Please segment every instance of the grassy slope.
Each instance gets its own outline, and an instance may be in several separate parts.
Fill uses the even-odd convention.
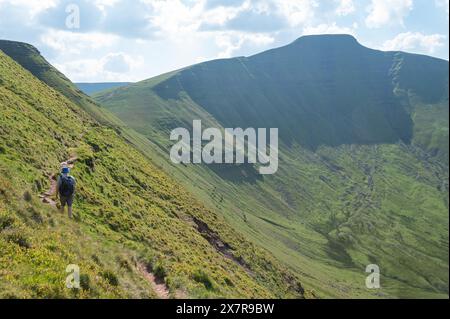
[[[0,218],[0,297],[155,297],[150,285],[136,268],[137,261],[142,261],[155,273],[163,277],[173,296],[179,295],[191,297],[289,297],[302,296],[300,283],[288,270],[278,264],[268,253],[255,247],[230,228],[223,219],[200,204],[131,146],[111,128],[101,125],[72,101],[40,81],[0,51]],[[79,158],[73,171],[79,183],[75,207],[76,221],[70,221],[49,206],[41,203],[36,196],[49,188],[48,174],[58,171],[59,163],[75,154]],[[83,290],[77,291],[64,289],[65,269],[70,262],[81,266]],[[230,245],[226,255],[218,251],[199,230],[194,220],[202,221],[209,226],[209,234]]]
[[[448,63],[437,59],[400,53],[384,53],[363,48],[350,37],[332,37],[325,43],[318,36],[299,40],[290,46],[266,52],[253,57],[207,62],[132,85],[98,94],[97,100],[155,144],[154,160],[210,206],[218,208],[231,224],[259,244],[267,248],[297,272],[303,274],[305,283],[315,288],[322,296],[343,297],[448,297],[448,84]],[[226,127],[279,127],[282,141],[279,171],[273,176],[259,177],[252,168],[189,166],[174,166],[168,163],[169,133],[173,127],[190,125],[191,121],[199,118],[208,124]],[[384,289],[376,292],[369,291],[364,287],[365,266],[370,263],[380,264]]]
[[[97,103],[79,89],[66,77],[43,58],[35,47],[27,43],[4,40],[0,40],[0,49],[9,56],[11,57],[24,68],[30,72],[40,80],[59,92],[89,114],[97,121],[102,124],[112,128],[119,134],[125,138],[129,143],[134,145],[149,158],[152,159],[152,145],[149,140],[129,127],[111,112]]]
[[[18,63],[48,85],[60,92],[69,99],[76,102],[83,107],[83,109],[95,117],[99,121],[103,123],[115,123],[117,126],[119,123],[114,116],[105,110],[103,110],[94,103],[61,73],[54,68],[42,57],[37,49],[29,44],[4,40],[0,40],[0,48],[4,53],[13,58]]]

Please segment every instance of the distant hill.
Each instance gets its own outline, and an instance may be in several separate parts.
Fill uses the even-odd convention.
[[[75,83],[78,88],[85,93],[89,95],[105,90],[116,88],[124,86],[131,84],[131,82],[104,82],[100,83]]]
[[[304,36],[288,45],[248,57],[215,60],[194,65],[127,86],[94,94],[96,101],[111,111],[124,122],[154,143],[153,156],[160,166],[209,205],[218,209],[234,227],[271,252],[298,273],[306,274],[304,282],[326,297],[448,297],[448,241],[449,220],[448,216],[449,68],[448,61],[402,52],[384,52],[364,47],[349,35]],[[169,133],[175,127],[192,127],[192,119],[201,119],[205,127],[278,127],[280,134],[280,160],[278,172],[271,176],[259,176],[252,165],[173,165],[166,160],[170,148]],[[373,292],[364,288],[365,266],[373,263],[380,265],[384,288]]]
[[[282,140],[288,145],[296,142],[313,149],[323,145],[394,143],[398,141],[408,143],[414,140],[425,148],[448,158],[448,132],[444,129],[448,122],[443,121],[443,128],[433,125],[427,129],[422,127],[424,115],[421,108],[417,108],[418,104],[435,105],[430,112],[441,113],[443,119],[448,111],[445,103],[448,99],[448,62],[434,58],[398,52],[380,52],[363,47],[352,36],[334,35],[330,36],[311,36],[303,37],[287,46],[267,51],[248,58],[235,58],[201,63],[170,74],[161,76],[97,96],[97,101],[103,102],[123,120],[134,114],[136,126],[141,121],[151,120],[154,127],[160,125],[158,116],[151,117],[152,112],[161,108],[142,99],[139,90],[150,89],[145,93],[150,100],[152,94],[169,103],[174,99],[193,103],[199,111],[207,112],[226,127],[279,127]],[[145,107],[150,118],[142,118],[140,113],[126,113],[129,108]],[[117,105],[119,109],[115,108],[115,97],[121,98],[122,103],[133,101],[131,105]],[[184,92],[191,101],[182,98]],[[185,109],[179,106],[173,111]],[[130,92],[134,96],[126,96]]]

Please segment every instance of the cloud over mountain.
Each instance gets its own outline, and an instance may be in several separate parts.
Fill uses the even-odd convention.
[[[32,43],[41,48],[43,54],[56,64],[85,64],[85,60],[99,60],[111,53],[123,52],[132,57],[142,56],[146,67],[131,71],[129,80],[134,81],[162,73],[204,60],[241,55],[250,55],[265,49],[286,44],[304,34],[333,33],[348,33],[354,35],[363,43],[379,49],[390,48],[403,48],[418,53],[432,54],[444,58],[448,58],[448,20],[448,0],[435,0],[431,6],[428,0],[365,0],[361,1],[347,0],[320,1],[314,0],[169,0],[165,1],[143,0],[130,1],[120,0],[100,0],[90,1],[50,0],[34,1],[0,0],[0,37]],[[68,27],[67,20],[73,12],[73,4],[79,13],[79,27]],[[103,81],[108,74],[101,72],[93,74],[93,81]],[[435,17],[432,25],[424,25],[424,14]],[[67,73],[74,80],[86,80],[81,73]]]

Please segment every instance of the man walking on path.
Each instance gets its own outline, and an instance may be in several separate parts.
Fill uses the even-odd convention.
[[[63,167],[60,175],[58,178],[57,182],[56,195],[59,196],[61,207],[63,213],[66,203],[68,207],[68,214],[69,218],[72,218],[72,206],[76,183],[75,178],[68,174],[71,172],[69,167]]]

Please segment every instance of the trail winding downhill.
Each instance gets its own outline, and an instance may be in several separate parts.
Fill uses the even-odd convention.
[[[148,271],[146,266],[142,263],[137,263],[137,269],[142,275],[151,285],[154,291],[158,298],[163,299],[170,299],[170,294],[169,290],[164,281],[156,276],[152,273]],[[39,196],[42,200],[42,202],[48,204],[53,207],[57,209],[57,202],[53,199],[56,194],[57,184],[57,174],[53,173],[48,174],[48,179],[50,183],[50,188]],[[68,159],[60,163],[61,168],[62,167],[66,166],[72,169],[78,159],[76,156],[73,156]]]
[[[137,266],[138,270],[140,271],[142,275],[152,286],[153,290],[156,294],[159,299],[169,299],[169,291],[163,279],[158,278],[152,273],[148,271],[146,266],[142,263],[138,263]]]

